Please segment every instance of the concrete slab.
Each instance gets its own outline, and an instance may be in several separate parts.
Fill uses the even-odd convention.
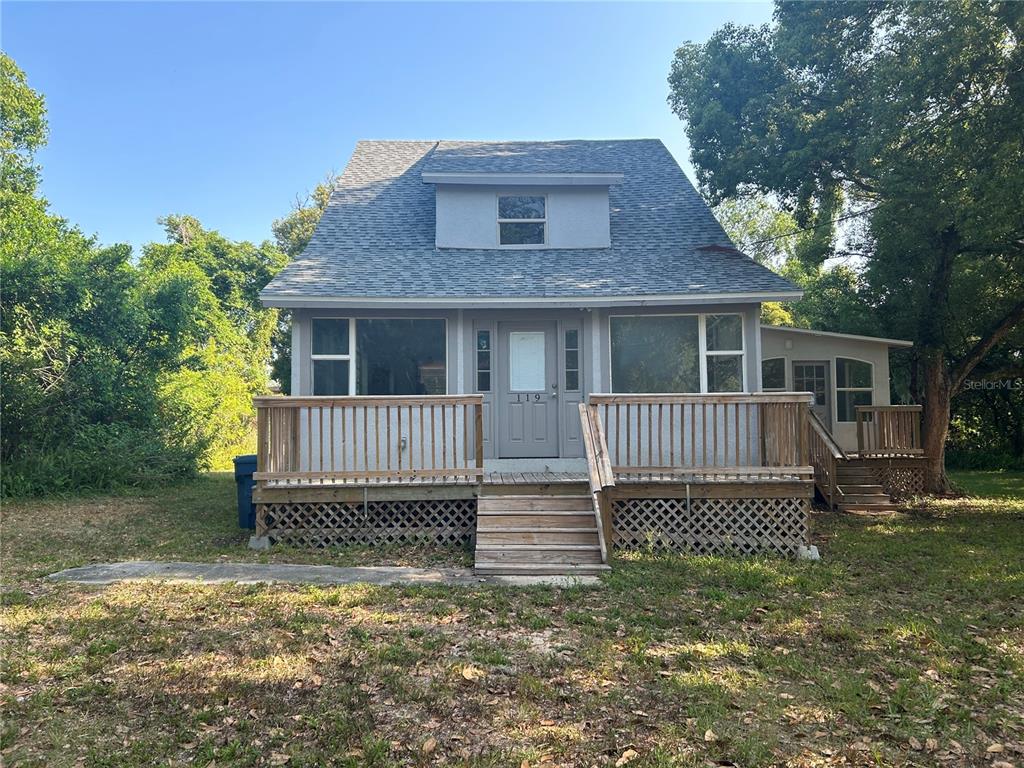
[[[591,576],[478,576],[469,568],[351,567],[340,567],[324,565],[243,563],[220,562],[214,563],[140,561],[126,561],[116,563],[96,564],[67,569],[47,576],[49,580],[95,585],[107,585],[122,581],[157,581],[214,584],[230,583],[245,584],[283,583],[292,584],[341,585],[345,584],[478,586],[483,585],[570,587],[579,585],[592,586],[600,584],[599,578]]]

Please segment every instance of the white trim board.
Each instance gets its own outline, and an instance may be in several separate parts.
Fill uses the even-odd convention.
[[[915,344],[911,341],[835,332],[831,332],[800,328],[761,324],[761,330],[776,331],[787,333],[793,333],[827,337],[842,338],[857,341],[883,343],[893,347],[909,348]]]
[[[480,172],[423,172],[422,177],[423,183],[442,184],[476,185],[551,186],[608,186],[622,183],[625,176],[621,173],[502,173]]]
[[[378,307],[395,308],[506,308],[510,307],[529,308],[537,307],[562,308],[621,307],[684,305],[733,302],[738,303],[752,303],[795,300],[803,297],[803,291],[796,290],[764,293],[669,294],[644,296],[576,297],[471,297],[467,296],[447,297],[317,297],[281,294],[260,294],[261,301],[265,307],[278,307],[315,309],[336,308],[352,309]],[[866,341],[888,341],[896,345],[910,344],[908,342],[860,337]],[[763,329],[796,330],[763,325]]]

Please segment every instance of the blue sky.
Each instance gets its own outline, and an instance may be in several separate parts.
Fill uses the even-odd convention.
[[[769,3],[596,4],[506,4],[48,3],[5,2],[0,20],[1,44],[48,100],[50,144],[38,157],[43,167],[43,191],[56,211],[105,243],[128,242],[135,246],[164,237],[155,219],[169,213],[188,213],[230,237],[258,241],[269,237],[271,221],[287,212],[296,195],[314,186],[329,170],[341,170],[358,138],[465,139],[661,138],[690,173],[682,125],[666,106],[666,78],[675,48],[685,40],[704,40],[724,22],[762,23],[771,19]]]

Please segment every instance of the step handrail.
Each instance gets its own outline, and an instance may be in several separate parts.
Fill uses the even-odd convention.
[[[807,442],[809,459],[814,471],[815,482],[832,508],[838,493],[838,463],[848,461],[847,455],[821,420],[809,407],[806,411],[808,430],[808,438]]]
[[[830,449],[834,458],[844,460],[848,460],[848,456],[837,442],[832,434],[813,410],[808,409],[809,422],[812,428],[822,439]]]
[[[585,403],[579,403],[579,409],[581,424],[581,433],[587,462],[589,487],[598,535],[602,564],[608,563],[611,540],[611,522],[606,490],[616,485],[608,454],[600,416],[596,408]]]

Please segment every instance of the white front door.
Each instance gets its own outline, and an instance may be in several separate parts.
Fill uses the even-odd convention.
[[[498,353],[502,361],[497,389],[498,429],[498,456],[504,458],[543,458],[559,456],[558,370],[557,363],[557,325],[555,321],[525,321],[498,323]]]

